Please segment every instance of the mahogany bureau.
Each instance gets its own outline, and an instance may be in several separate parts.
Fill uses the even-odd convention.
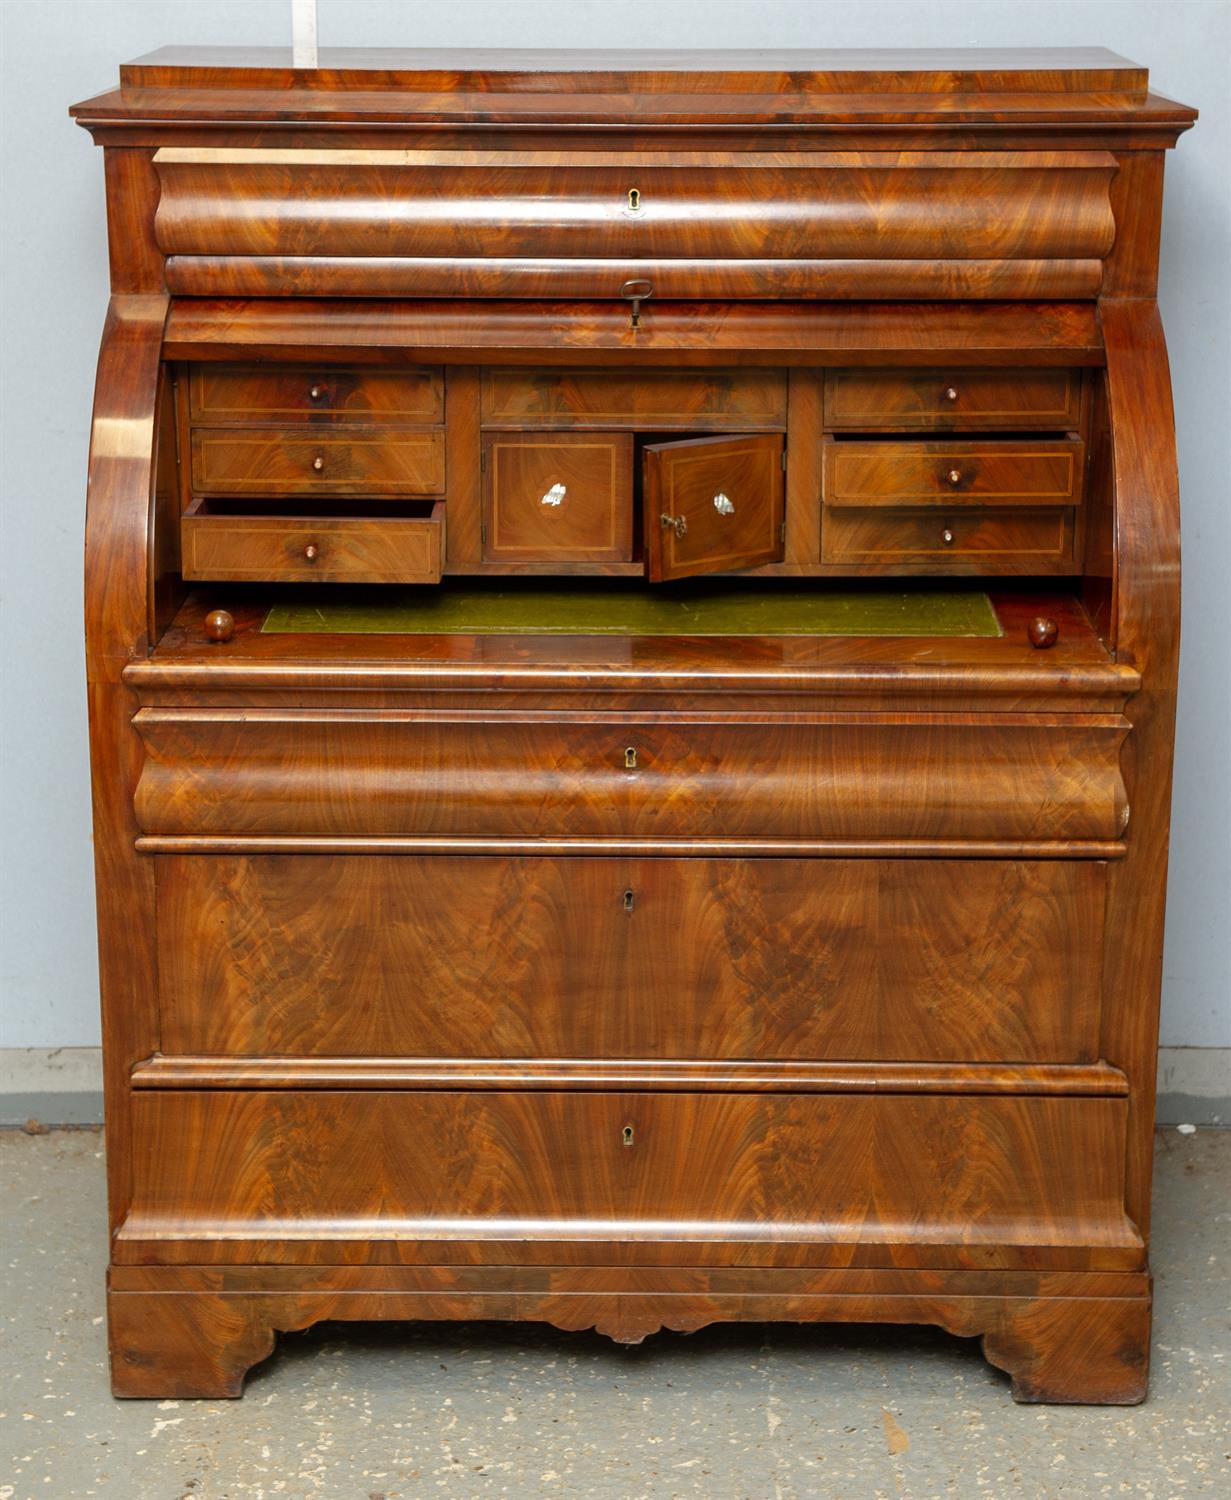
[[[162,51],[122,68],[120,87],[72,110],[104,150],[112,294],[100,351],[89,477],[85,596],[111,1193],[110,1343],[119,1396],[233,1396],[277,1335],[325,1319],[527,1319],[628,1341],[723,1320],[927,1322],[981,1343],[1021,1401],[1139,1402],[1147,1391],[1151,1145],[1178,631],[1178,508],[1169,376],[1155,296],[1164,154],[1196,115],[1148,91],[1146,70],[1108,53],[332,53],[304,71],[278,52]]]

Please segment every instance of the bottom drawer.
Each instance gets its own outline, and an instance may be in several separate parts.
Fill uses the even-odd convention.
[[[824,507],[822,527],[822,562],[834,564],[881,565],[887,567],[927,566],[930,571],[944,570],[1032,574],[1073,570],[1075,566],[1075,512],[1070,508],[1007,509],[965,506],[946,513],[935,509]]]
[[[257,513],[218,501],[197,501],[181,521],[182,571],[186,580],[358,583],[434,583],[440,581],[444,546],[444,502],[412,502],[374,518],[327,515]]]
[[[611,1257],[697,1265],[704,1242],[743,1243],[742,1262],[772,1264],[782,1250],[793,1264],[850,1261],[853,1247],[906,1246],[933,1264],[1041,1263],[1038,1258],[1132,1269],[1140,1260],[1140,1240],[1122,1209],[1126,1100],[1109,1098],[910,1095],[452,1092],[269,1092],[258,1090],[137,1094],[133,1101],[133,1202],[117,1243],[117,1259],[327,1261],[343,1259],[615,1263]]]

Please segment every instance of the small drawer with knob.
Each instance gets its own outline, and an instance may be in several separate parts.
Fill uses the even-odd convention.
[[[927,369],[915,370],[832,370],[825,379],[825,426],[832,431],[1002,430],[1074,430],[1080,427],[1082,378],[1077,369]]]
[[[1080,504],[1086,447],[1078,437],[1052,439],[957,440],[832,439],[824,445],[823,496],[825,507],[938,506],[948,509],[957,506],[1070,507]]]
[[[443,430],[408,431],[392,429],[366,431],[244,428],[240,427],[194,427],[191,436],[191,472],[193,493],[205,496],[287,496],[314,495],[361,496],[372,499],[442,495],[445,482],[445,446]]]
[[[1026,509],[973,506],[944,509],[878,507],[826,509],[822,524],[822,562],[869,571],[987,574],[1050,574],[1072,572],[1076,567],[1076,513],[1072,508]]]
[[[181,520],[182,574],[189,581],[365,583],[419,584],[440,582],[444,547],[444,502],[413,502],[379,518],[297,514],[258,514],[225,502],[196,500]]]
[[[203,364],[194,365],[189,376],[189,415],[194,425],[279,424],[286,423],[436,425],[444,421],[444,385],[440,367],[348,369],[331,365],[318,369],[294,366],[257,367]]]

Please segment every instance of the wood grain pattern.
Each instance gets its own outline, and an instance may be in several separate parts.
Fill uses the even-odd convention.
[[[497,1058],[920,1059],[1093,1062],[1098,1052],[1105,866],[1089,862],[840,861],[480,858],[420,856],[162,858],[158,862],[159,1001],[165,1053],[245,1055]]]
[[[983,1247],[1011,1247],[1028,1267],[1030,1248],[1089,1247],[1129,1270],[1140,1266],[1142,1242],[1121,1208],[1125,1101],[1116,1099],[829,1095],[688,1095],[657,1093],[236,1092],[146,1091],[133,1099],[136,1142],[134,1202],[117,1239],[140,1259],[158,1261],[161,1242],[280,1242],[283,1260],[312,1259],[332,1241],[419,1242],[441,1248],[439,1262],[468,1261],[468,1244],[487,1241],[514,1263],[537,1258],[522,1246],[573,1244],[577,1261],[604,1264],[611,1243],[653,1242],[667,1261],[689,1265],[698,1242],[753,1242],[772,1265],[774,1245],[886,1245],[905,1238],[939,1248],[942,1263],[957,1264]],[[307,1149],[313,1139],[331,1142],[327,1154]],[[208,1155],[192,1149],[202,1139],[216,1143]]]
[[[1125,731],[1121,720],[1058,716],[1014,722],[1010,715],[942,716],[914,721],[892,717],[732,724],[625,718],[612,722],[526,721],[355,711],[142,709],[134,720],[147,754],[134,805],[144,833],[418,834],[525,837],[598,835],[957,838],[1118,838],[1128,814],[1118,761]]]
[[[630,561],[633,547],[632,482],[632,436],[618,433],[523,433],[484,433],[482,444],[484,471],[484,561],[551,563]]]
[[[422,504],[420,515],[385,516],[377,520],[324,515],[278,516],[261,514],[258,506],[249,514],[197,504],[182,518],[182,577],[191,580],[330,583],[429,584],[440,582],[444,549],[444,503]]]
[[[620,371],[579,369],[574,371],[488,369],[482,373],[482,420],[484,428],[541,431],[556,428],[579,429],[701,432],[705,431],[780,430],[786,427],[787,379],[784,371],[728,370],[693,374],[665,371],[627,373]]]
[[[630,1342],[723,1319],[927,1321],[982,1344],[1022,1400],[1133,1402],[1145,1394],[1151,1298],[1145,1246],[1179,612],[1174,427],[1155,298],[1164,153],[1196,114],[1149,92],[1145,70],[1106,53],[325,53],[316,71],[294,70],[288,53],[169,50],[123,69],[120,88],[73,111],[104,148],[111,286],[90,449],[86,609],[113,1259],[109,1312],[115,1391],[132,1396],[234,1395],[280,1331],[327,1318],[533,1318]],[[505,432],[659,445],[641,500],[694,437],[786,450],[788,468],[709,489],[760,515],[755,578],[1030,571],[994,597],[1001,638],[557,639],[262,634],[268,590],[213,579],[187,597],[177,532],[240,510],[347,529],[373,578],[407,512],[448,503],[448,551],[428,571],[640,571],[635,473],[610,491],[624,560],[486,561],[481,450]],[[193,491],[193,449],[222,441],[231,496]],[[431,502],[405,496],[408,442],[427,459]],[[865,465],[850,491],[823,484],[822,457]],[[237,530],[235,570],[259,565],[260,527]],[[1041,615],[1058,623],[1054,647],[1033,651],[1027,627]],[[635,326],[622,287],[651,282]],[[689,518],[705,566],[722,551]]]
[[[194,366],[190,375],[190,417],[195,426],[304,422],[320,425],[340,423],[440,424],[444,419],[444,382],[440,369],[352,370],[328,364],[320,371],[295,367],[278,369],[211,365]]]
[[[236,427],[194,427],[191,438],[192,485],[197,494],[227,496],[300,496],[308,494],[359,496],[366,498],[441,495],[445,486],[445,444],[443,431],[354,432],[332,428],[307,433],[298,428],[277,430]]]
[[[1018,429],[1075,430],[1080,422],[1081,375],[1079,371],[1038,369],[1000,370],[963,370],[949,379],[943,369],[930,371],[854,370],[828,372],[825,378],[825,426],[834,431],[876,431]]]
[[[833,259],[1099,259],[1110,249],[1116,232],[1107,190],[1116,162],[1106,153],[837,153],[716,155],[662,153],[649,160],[598,154],[585,159],[532,152],[382,151],[164,147],[153,158],[161,189],[155,220],[157,243],[165,255],[440,257],[483,249],[504,256],[658,257],[721,260],[753,253],[769,259],[805,257],[819,241]]]

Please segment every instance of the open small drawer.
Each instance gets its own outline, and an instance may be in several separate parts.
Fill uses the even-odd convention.
[[[302,500],[284,510],[264,502],[259,512],[235,502],[196,499],[181,519],[182,573],[185,580],[411,584],[440,582],[444,549],[444,501],[407,502],[382,508],[379,517],[308,513]]]

